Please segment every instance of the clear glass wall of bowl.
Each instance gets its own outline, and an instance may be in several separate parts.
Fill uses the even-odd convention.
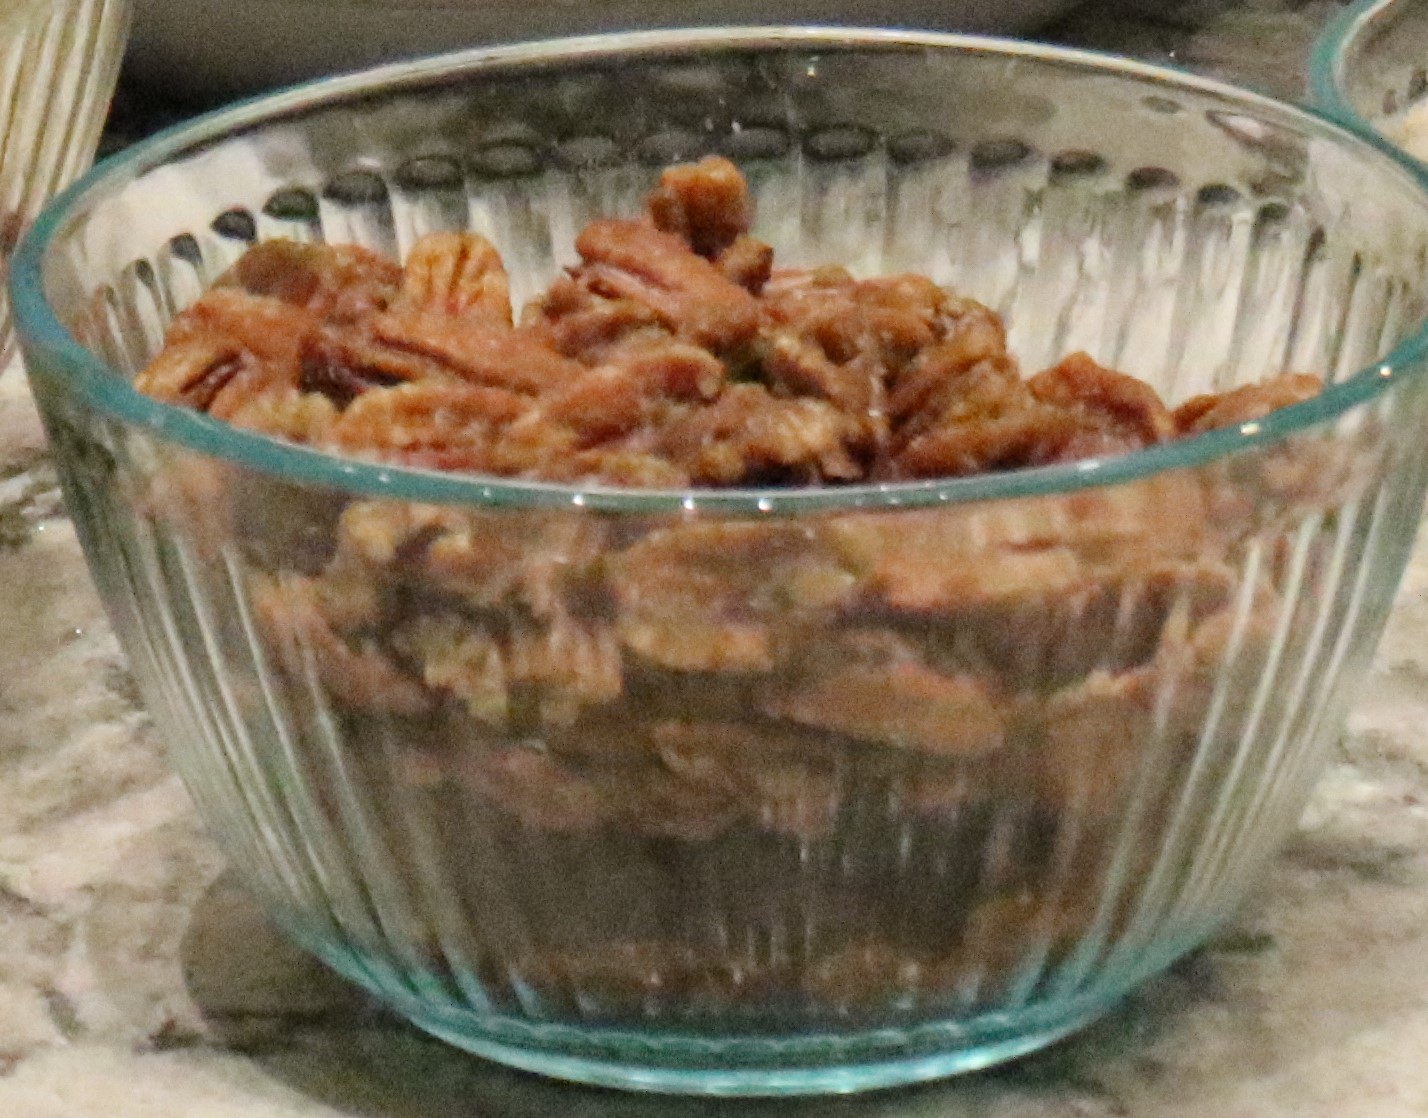
[[[45,202],[84,170],[93,158],[118,73],[130,19],[130,0],[0,0],[0,267],[7,261],[23,230]],[[8,294],[0,291],[0,372],[13,354],[13,337]]]
[[[17,303],[28,366],[90,564],[158,724],[204,816],[251,887],[294,938],[432,1032],[480,1053],[548,1074],[632,1087],[735,1093],[842,1091],[975,1068],[1038,1047],[1094,1017],[1226,920],[1295,823],[1377,639],[1423,506],[1428,395],[1420,322],[1428,305],[1428,197],[1411,170],[1294,109],[1188,78],[1047,51],[919,37],[852,42],[811,31],[541,48],[329,85],[235,112],[133,155],[39,227],[17,264],[51,295]],[[569,261],[574,233],[594,215],[633,210],[663,164],[714,149],[736,157],[752,182],[761,234],[791,263],[926,273],[1004,311],[1028,370],[1078,348],[1149,380],[1173,402],[1291,371],[1324,376],[1326,394],[1289,412],[1132,458],[942,484],[818,492],[631,494],[413,473],[324,458],[138,398],[126,382],[160,346],[164,324],[257,238],[329,239],[401,253],[424,231],[473,227],[495,240],[524,299]]]

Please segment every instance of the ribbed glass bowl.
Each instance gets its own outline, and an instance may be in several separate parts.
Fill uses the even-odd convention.
[[[87,168],[95,151],[117,77],[130,19],[130,0],[8,0],[0,5],[0,165],[0,268],[4,267],[23,229],[45,202]],[[8,296],[0,289],[0,373],[13,353],[13,335]]]
[[[1419,159],[1428,162],[1428,3],[1423,0],[1361,0],[1346,7],[1327,27],[1317,43],[1311,63],[1311,88],[1314,101],[1322,111],[1355,129],[1377,133]]]
[[[1304,112],[1189,76],[1047,47],[909,33],[725,30],[572,40],[454,56],[332,81],[223,112],[144,144],[98,170],[50,209],[18,253],[14,297],[28,367],[88,559],[150,707],[205,818],[251,887],[291,936],[429,1031],[482,1055],[555,1076],[644,1089],[737,1094],[847,1091],[950,1074],[1029,1052],[1091,1020],[1226,920],[1298,817],[1382,627],[1421,512],[1425,483],[1428,192],[1405,163]],[[1002,310],[1029,371],[1077,347],[1149,380],[1173,401],[1295,370],[1325,377],[1322,396],[1253,422],[1120,459],[943,482],[814,490],[640,492],[432,474],[325,457],[143,398],[128,381],[160,345],[164,324],[256,239],[329,239],[401,253],[429,229],[477,228],[502,249],[519,300],[571,260],[573,234],[593,215],[634,211],[662,165],[712,149],[737,158],[753,184],[760,234],[787,264],[847,263],[860,272],[922,271]]]

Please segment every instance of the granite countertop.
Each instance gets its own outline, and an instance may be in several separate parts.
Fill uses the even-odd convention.
[[[1428,669],[1428,538],[1417,550],[1369,685],[1300,832],[1232,930],[1143,989],[1115,1014],[1077,1038],[1013,1066],[943,1085],[857,1099],[786,1104],[707,1102],[625,1097],[537,1081],[458,1054],[387,1015],[278,938],[232,878],[167,765],[85,572],[22,377],[0,377],[0,1115],[13,1118],[528,1118],[717,1118],[1048,1118],[1054,1116],[1380,1118],[1428,1114]],[[1155,5],[1121,0],[1116,11],[1083,12],[1053,29],[1054,38],[1207,70],[1284,96],[1298,94],[1306,46],[1336,3],[1257,0]],[[124,95],[113,134],[132,135],[153,123],[144,96]]]

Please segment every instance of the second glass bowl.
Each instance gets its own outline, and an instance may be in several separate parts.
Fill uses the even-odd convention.
[[[1421,160],[1428,161],[1428,3],[1423,0],[1362,0],[1345,8],[1328,26],[1315,47],[1311,68],[1311,92],[1317,107],[1349,126],[1378,134]]]

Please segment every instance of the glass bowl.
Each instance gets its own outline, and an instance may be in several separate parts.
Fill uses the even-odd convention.
[[[0,153],[0,267],[4,267],[23,230],[44,203],[88,166],[95,151],[117,77],[130,19],[130,0],[13,0],[0,11],[0,120],[5,121]],[[0,372],[13,354],[13,334],[8,296],[0,290]]]
[[[1381,630],[1424,503],[1428,197],[1421,176],[1393,155],[1305,112],[1205,80],[1094,55],[976,38],[871,31],[727,29],[598,37],[466,53],[333,80],[215,114],[125,152],[57,200],[19,250],[13,290],[27,365],[89,563],[153,714],[203,815],[248,884],[290,936],[427,1030],[478,1054],[560,1078],[671,1092],[764,1094],[854,1091],[975,1069],[1038,1048],[1094,1019],[1225,921],[1295,823]],[[662,166],[713,149],[736,158],[752,183],[760,234],[791,264],[845,263],[862,273],[922,271],[1003,311],[1028,370],[1078,348],[1147,379],[1173,401],[1291,371],[1321,374],[1328,387],[1311,401],[1137,455],[947,481],[815,489],[636,491],[446,475],[323,456],[142,397],[129,380],[159,347],[165,324],[256,239],[328,239],[403,253],[423,231],[474,228],[497,242],[523,300],[571,260],[573,235],[591,216],[634,211]]]
[[[1421,160],[1428,160],[1428,3],[1417,0],[1362,0],[1345,8],[1326,28],[1315,47],[1311,68],[1311,91],[1316,106],[1354,129],[1377,133]]]

